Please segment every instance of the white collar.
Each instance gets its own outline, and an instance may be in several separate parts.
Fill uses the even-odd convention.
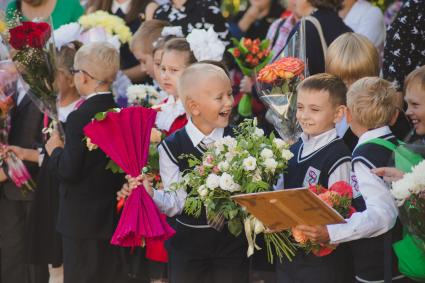
[[[376,138],[381,137],[385,135],[392,134],[392,133],[389,127],[388,126],[385,126],[371,130],[368,131],[362,134],[359,138],[359,140],[356,146],[357,147],[362,144],[368,141]]]
[[[222,138],[224,133],[224,128],[217,128],[212,131],[208,136],[206,136],[195,126],[191,120],[190,118],[189,120],[186,126],[185,125],[186,131],[194,147],[198,146],[201,141],[209,139],[212,143]]]
[[[306,134],[302,133],[301,136],[303,143],[302,157],[303,157],[310,154],[323,147],[332,141],[337,138],[337,132],[335,128],[332,128],[332,129],[321,134],[313,137],[308,137]]]
[[[115,14],[118,10],[119,8],[125,14],[127,14],[129,12],[130,8],[131,0],[128,0],[123,3],[119,3],[115,0],[114,0],[112,4],[111,11]]]
[[[95,96],[103,94],[109,94],[112,92],[107,91],[109,92],[97,92],[90,94],[85,97],[82,97],[86,100],[87,100]]]

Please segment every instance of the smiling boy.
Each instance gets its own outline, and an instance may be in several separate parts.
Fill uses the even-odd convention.
[[[306,79],[300,83],[297,89],[297,119],[303,130],[300,140],[291,147],[291,152],[295,155],[289,162],[287,170],[284,176],[284,189],[305,187],[312,185],[320,185],[327,188],[339,181],[349,181],[351,165],[351,153],[343,141],[337,134],[335,124],[343,117],[346,107],[346,87],[342,80],[335,76],[328,74],[317,74]],[[347,267],[345,248],[340,246],[329,255],[321,257],[299,251],[291,262],[286,260],[277,265],[278,282],[291,283],[305,282],[328,283],[336,283],[345,282]]]

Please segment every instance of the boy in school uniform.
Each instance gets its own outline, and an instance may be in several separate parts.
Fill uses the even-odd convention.
[[[396,204],[386,183],[379,177],[373,174],[371,170],[375,168],[387,166],[391,160],[392,151],[381,145],[375,143],[377,138],[397,145],[397,140],[388,126],[397,118],[398,111],[396,107],[397,91],[393,84],[377,77],[366,77],[355,82],[350,88],[347,94],[347,102],[348,106],[347,119],[354,134],[360,138],[352,154],[352,171],[351,183],[353,187],[353,205],[357,211],[343,224],[311,227],[307,226],[298,227],[315,242],[337,244],[349,242],[355,276],[355,282],[393,282],[409,282],[411,281],[398,273],[396,260],[391,247],[393,241],[401,236],[399,227],[396,223],[398,212]]]
[[[248,282],[248,260],[246,256],[246,243],[242,237],[233,237],[225,226],[220,232],[208,225],[205,212],[198,218],[185,214],[183,210],[187,194],[186,190],[180,189],[173,191],[169,190],[171,184],[178,181],[185,170],[190,169],[187,158],[178,158],[184,154],[192,154],[200,158],[208,145],[225,136],[233,134],[232,128],[228,126],[233,100],[230,80],[222,68],[211,64],[203,63],[196,63],[186,69],[179,80],[178,92],[190,117],[188,124],[183,128],[165,139],[158,148],[160,159],[160,171],[165,190],[153,190],[144,184],[160,210],[171,217],[176,216],[175,235],[169,242],[169,283],[189,283],[212,282],[217,283],[236,282],[241,283]]]
[[[75,85],[80,95],[85,98],[84,103],[76,110],[69,115],[65,131],[66,141],[65,146],[58,133],[52,135],[46,145],[46,149],[51,158],[60,181],[60,198],[57,228],[63,237],[64,283],[94,283],[119,282],[117,278],[118,270],[113,247],[108,243],[112,235],[116,218],[114,207],[116,203],[115,196],[117,191],[123,183],[123,176],[114,174],[105,169],[108,161],[106,156],[101,150],[89,151],[84,142],[83,128],[91,121],[95,114],[116,107],[110,88],[119,68],[119,56],[117,50],[110,44],[98,42],[85,45],[79,49],[75,56],[73,71]]]
[[[349,150],[342,139],[338,137],[335,127],[336,123],[341,120],[345,112],[346,96],[346,87],[342,80],[335,76],[328,74],[318,74],[308,78],[301,82],[297,89],[297,119],[303,130],[300,140],[291,147],[291,151],[295,156],[290,160],[283,179],[285,189],[304,187],[311,185],[319,185],[328,188],[336,182],[344,180],[349,182],[351,154]],[[322,283],[336,283],[345,282],[346,270],[347,269],[345,247],[339,247],[329,255],[320,257],[311,254],[307,254],[303,251],[298,251],[292,262],[286,259],[277,264],[277,274],[278,282],[291,283],[309,282]]]

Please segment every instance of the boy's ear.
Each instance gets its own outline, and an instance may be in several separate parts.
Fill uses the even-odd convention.
[[[341,105],[337,107],[335,115],[334,123],[337,123],[341,121],[345,115],[347,111],[347,107],[345,105]]]
[[[400,109],[399,111],[398,107],[394,113],[393,117],[391,119],[389,124],[390,126],[394,126],[394,125],[396,122],[400,113]]]
[[[200,115],[200,112],[198,103],[196,101],[189,97],[188,98],[187,96],[185,106],[188,113],[189,111],[190,116],[196,116]]]
[[[348,107],[346,109],[346,119],[348,124],[349,124],[351,123],[353,119],[350,111]]]

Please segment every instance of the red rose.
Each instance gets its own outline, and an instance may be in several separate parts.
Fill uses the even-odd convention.
[[[241,53],[239,49],[238,48],[234,48],[233,53],[234,57],[238,58],[239,56],[240,58]]]
[[[10,37],[9,42],[14,49],[21,50],[27,45],[26,37],[25,35],[23,26],[17,26],[17,27],[10,29]]]
[[[38,23],[34,26],[32,31],[28,36],[28,44],[30,47],[37,48],[43,48],[43,47],[49,39],[51,31],[50,26],[46,23],[41,22],[43,23]]]

